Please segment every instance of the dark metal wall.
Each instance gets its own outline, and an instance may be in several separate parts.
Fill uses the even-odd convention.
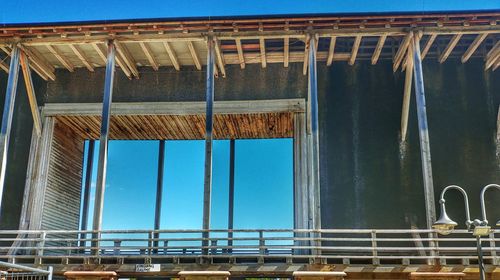
[[[320,114],[322,228],[407,228],[411,226],[425,227],[425,219],[421,167],[414,95],[411,100],[408,142],[401,145],[399,138],[404,73],[393,73],[391,62],[380,62],[375,67],[366,62],[358,62],[354,67],[339,62],[328,68],[318,64],[318,83]],[[452,183],[461,185],[469,192],[474,217],[479,215],[479,191],[482,186],[490,182],[500,183],[500,148],[495,141],[497,110],[500,103],[500,72],[484,72],[482,60],[472,60],[464,65],[454,60],[441,65],[431,60],[424,63],[424,75],[427,94],[427,104],[436,198],[443,187]],[[228,77],[216,79],[216,100],[235,100],[297,98],[307,96],[307,79],[302,73],[302,64],[291,64],[289,69],[277,64],[271,64],[264,70],[258,65],[247,65],[247,69],[241,71],[238,66],[227,67]],[[145,69],[139,80],[129,80],[118,70],[113,101],[119,102],[190,101],[204,101],[205,73],[186,67],[180,72],[165,69],[155,72]],[[32,123],[24,87],[21,79],[15,114],[4,206],[6,215],[0,221],[2,228],[16,228],[19,218],[31,135]],[[74,72],[59,71],[56,82],[38,83],[36,94],[46,102],[102,102],[104,71],[97,68],[95,74],[81,69]],[[463,220],[463,210],[459,196],[449,192],[449,213],[459,221]],[[500,216],[500,208],[493,205],[500,200],[500,193],[491,190],[488,207],[491,222]],[[5,91],[5,75],[1,74],[1,90]]]
[[[353,67],[339,63],[330,68],[318,67],[318,83],[320,98],[320,123],[322,222],[323,228],[407,228],[412,226],[425,227],[425,215],[421,166],[414,92],[412,91],[408,141],[404,145],[399,142],[401,108],[403,93],[404,73],[392,73],[392,63],[380,61],[375,67],[365,63],[358,63]],[[448,184],[458,184],[469,192],[473,216],[479,218],[479,192],[486,183],[500,183],[500,147],[495,142],[497,112],[500,101],[500,72],[484,72],[481,59],[464,64],[457,61],[441,64],[428,60],[423,65],[435,190],[437,203],[440,191]],[[449,212],[458,222],[464,221],[463,202],[457,194],[450,192],[447,196]],[[494,205],[500,201],[500,193],[492,191],[488,195],[490,220],[500,219],[500,208]]]
[[[0,218],[0,229],[17,229],[19,226],[19,220],[23,198],[25,183],[26,171],[29,155],[33,123],[24,81],[22,77],[22,73],[20,73],[15,109],[13,117],[13,124],[8,157],[8,163],[6,173],[6,179],[2,207],[2,214]],[[0,110],[3,110],[7,79],[7,75],[3,71],[0,74]],[[41,101],[45,91],[45,82],[36,76],[33,81],[37,90],[37,98]]]

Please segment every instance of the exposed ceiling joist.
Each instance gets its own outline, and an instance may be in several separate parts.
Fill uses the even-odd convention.
[[[330,39],[329,51],[328,51],[327,66],[328,66],[332,65],[333,61],[334,52],[337,38],[336,36],[332,36]]]
[[[179,71],[180,69],[180,65],[178,61],[177,57],[174,51],[168,42],[163,42],[163,46],[169,57],[171,62],[176,70]]]
[[[136,63],[132,56],[128,50],[125,45],[117,41],[114,42],[115,45],[120,58],[118,59],[120,60],[126,65],[136,79],[139,78],[139,72],[137,68]]]
[[[60,52],[57,48],[56,46],[47,45],[46,47],[67,70],[71,72],[74,72],[74,67],[72,63],[62,54]]]
[[[489,34],[488,33],[485,33],[477,35],[473,42],[470,44],[466,51],[463,55],[461,59],[461,62],[464,63],[468,61],[469,59],[481,44],[486,38]]]
[[[429,51],[432,45],[437,37],[437,33],[436,35],[435,33],[430,35],[421,53],[421,59],[423,60],[425,58]]]
[[[150,64],[152,68],[156,71],[158,71],[159,67],[159,65],[151,50],[151,49],[148,44],[148,43],[143,42],[139,42],[139,44],[146,57]]]
[[[396,72],[399,67],[405,56],[404,56],[408,47],[412,40],[413,36],[413,32],[409,32],[404,38],[400,45],[398,50],[395,56],[394,57],[393,71]]]
[[[360,35],[356,36],[354,42],[351,53],[351,56],[349,60],[349,65],[354,65],[354,63],[355,63],[359,48],[361,43],[362,37],[363,36]]]
[[[28,57],[33,69],[43,78],[46,80],[49,79],[53,81],[55,80],[55,68],[40,55],[36,50],[32,49],[29,48],[22,45],[19,45],[19,47]]]
[[[87,56],[84,53],[77,45],[70,44],[69,46],[73,52],[80,60],[90,72],[94,72],[94,68]]]
[[[462,36],[461,34],[457,34],[452,37],[452,38],[445,49],[441,54],[439,58],[439,62],[441,63],[445,62],[448,57],[451,53],[461,38]]]
[[[219,40],[216,38],[214,39],[215,45],[216,63],[218,66],[221,72],[223,78],[225,78],[226,77],[225,62],[223,54],[221,48]]]
[[[377,44],[371,59],[371,64],[373,65],[377,64],[379,58],[384,45],[387,37],[387,35],[383,35],[379,37]]]

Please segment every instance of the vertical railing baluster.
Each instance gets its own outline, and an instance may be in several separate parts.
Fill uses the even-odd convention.
[[[377,238],[376,232],[374,229],[371,233],[371,237],[372,253],[373,260],[372,261],[373,265],[379,265],[380,262],[378,258],[377,241],[376,237]]]
[[[263,234],[263,231],[261,230],[259,230],[259,254],[261,255],[265,255],[265,242]]]

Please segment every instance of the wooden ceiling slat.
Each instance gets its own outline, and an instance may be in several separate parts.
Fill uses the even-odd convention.
[[[205,127],[205,117],[202,115],[115,115],[111,117],[110,128],[110,139],[132,140],[161,139],[172,140],[193,139],[204,139]],[[214,116],[214,138],[219,139],[265,138],[284,138],[293,136],[293,113],[286,112],[280,113],[240,114],[226,114],[222,115],[218,114]],[[100,128],[101,116],[56,116],[56,120],[62,124],[72,129],[72,133],[78,137],[86,139],[98,139]]]

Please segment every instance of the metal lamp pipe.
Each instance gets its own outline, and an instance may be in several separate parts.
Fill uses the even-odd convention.
[[[441,193],[439,203],[444,205],[445,203],[444,194],[445,196],[446,191],[450,190],[451,189],[455,189],[459,191],[463,196],[465,205],[466,215],[466,224],[468,228],[469,228],[472,223],[470,216],[470,210],[468,201],[468,197],[466,191],[462,188],[456,185],[450,185],[446,187],[445,187]]]
[[[485,201],[484,197],[485,193],[488,189],[493,187],[498,189],[499,191],[500,189],[500,185],[496,184],[487,184],[482,190],[480,195],[481,203],[482,218],[485,225],[488,224],[487,215],[486,217]]]

